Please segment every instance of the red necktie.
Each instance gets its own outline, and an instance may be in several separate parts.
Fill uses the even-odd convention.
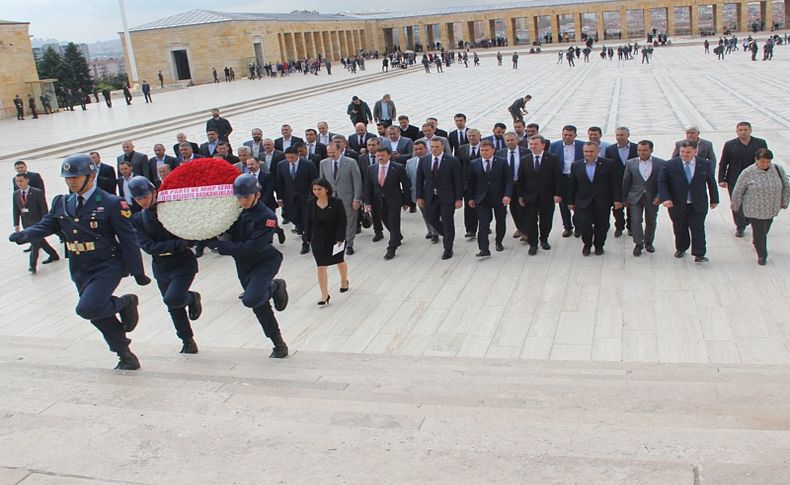
[[[380,166],[379,179],[379,183],[381,187],[384,187],[386,174],[386,167],[384,166]]]

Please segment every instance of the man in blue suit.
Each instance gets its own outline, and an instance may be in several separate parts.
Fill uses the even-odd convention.
[[[630,130],[626,127],[616,127],[615,132],[616,143],[607,147],[606,146],[604,158],[614,161],[616,166],[620,171],[622,179],[627,161],[637,157],[637,144],[629,142]],[[629,236],[632,235],[630,227],[630,214],[627,218],[623,207],[619,209],[613,209],[613,214],[615,221],[615,230],[614,235],[616,238],[621,237],[624,229],[627,229]]]
[[[584,159],[583,149],[584,143],[576,139],[577,135],[577,128],[572,125],[566,125],[562,131],[562,140],[556,141],[550,144],[549,152],[559,158],[562,163],[563,168],[562,185],[561,189],[562,199],[559,205],[564,228],[563,237],[570,237],[573,233],[573,219],[570,211],[568,207],[568,194],[571,169],[572,164],[576,161]],[[575,235],[578,237],[582,234],[577,230]]]
[[[446,140],[441,138],[433,137],[430,142],[430,154],[421,158],[418,166],[417,177],[416,202],[420,208],[426,208],[431,223],[443,237],[443,243],[444,251],[441,259],[450,259],[453,255],[453,244],[455,232],[454,223],[454,212],[463,206],[462,198],[463,190],[462,186],[461,167],[459,160],[445,152],[444,147]],[[437,241],[439,236],[433,236],[432,240]]]
[[[285,150],[285,160],[279,162],[275,184],[278,201],[278,205],[283,208],[285,218],[294,223],[295,227],[291,231],[299,235],[303,234],[306,221],[306,214],[305,209],[307,199],[311,196],[312,183],[318,176],[314,163],[305,159],[299,159],[297,147],[290,147]],[[300,254],[306,254],[309,250],[309,245],[303,241]]]
[[[713,167],[710,161],[696,156],[696,143],[684,139],[679,146],[679,156],[666,162],[659,175],[658,183],[659,197],[667,208],[672,221],[676,247],[675,258],[682,258],[690,247],[697,263],[707,262],[704,224],[708,209],[708,201],[710,201],[710,209],[714,209],[719,203],[718,191]]]
[[[477,236],[479,251],[475,256],[482,257],[490,256],[489,244],[490,224],[492,220],[492,213],[496,220],[495,247],[497,251],[504,251],[503,243],[506,230],[507,207],[510,203],[513,190],[513,177],[507,160],[495,155],[493,142],[489,140],[483,140],[480,144],[480,157],[471,162],[468,193],[472,194],[472,199],[467,202],[469,206],[476,209],[479,222],[479,227]]]

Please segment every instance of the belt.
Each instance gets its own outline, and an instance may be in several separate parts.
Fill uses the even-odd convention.
[[[66,246],[68,250],[78,255],[83,252],[87,252],[94,251],[96,248],[94,242],[87,242],[83,243],[79,242],[67,242]]]

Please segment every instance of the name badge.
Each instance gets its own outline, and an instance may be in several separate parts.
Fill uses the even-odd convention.
[[[21,211],[21,213],[29,213],[29,209],[27,208],[22,208]]]

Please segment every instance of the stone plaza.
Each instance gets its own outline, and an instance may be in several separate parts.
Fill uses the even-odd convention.
[[[549,250],[528,257],[525,244],[508,236],[505,251],[484,259],[475,258],[476,242],[463,239],[461,211],[456,211],[455,257],[442,262],[440,247],[425,240],[420,214],[403,214],[404,243],[393,261],[383,261],[384,242],[372,243],[370,229],[359,235],[349,262],[351,292],[339,294],[336,273],[330,270],[331,304],[321,309],[312,255],[300,256],[298,238],[287,231],[282,272],[291,296],[289,307],[277,317],[293,355],[277,363],[266,358],[270,345],[250,311],[236,299],[240,289],[232,260],[208,252],[193,287],[203,294],[204,313],[194,326],[200,354],[184,356],[156,286],[137,287],[129,277],[116,292],[139,294],[141,323],[130,337],[143,369],[128,373],[109,370],[115,362],[95,328],[74,314],[76,295],[65,260],[27,273],[27,255],[11,243],[0,245],[4,290],[0,298],[0,431],[0,483],[84,485],[98,483],[532,483],[787,484],[790,472],[790,218],[781,213],[770,232],[768,266],[759,267],[749,238],[735,239],[727,192],[721,189],[721,205],[707,214],[708,265],[675,259],[670,220],[661,208],[655,253],[633,258],[631,238],[608,238],[604,256],[583,258],[578,238],[563,239],[557,212]],[[521,56],[518,70],[496,64],[495,49],[483,53],[480,67],[457,65],[427,75],[418,65],[402,73],[381,74],[376,60],[355,76],[338,67],[332,77],[303,76],[202,85],[153,95],[153,104],[101,106],[24,121],[0,120],[8,141],[0,151],[0,164],[10,179],[17,153],[47,182],[47,199],[66,190],[58,175],[60,159],[71,151],[99,150],[105,163],[114,164],[122,141],[132,137],[137,150],[149,154],[155,142],[171,148],[179,131],[200,144],[210,109],[218,106],[234,127],[231,144],[239,147],[255,127],[276,139],[281,123],[289,123],[297,135],[325,120],[335,134],[353,132],[344,109],[354,94],[371,104],[387,92],[415,125],[432,115],[449,132],[455,112],[466,113],[470,125],[488,135],[496,121],[511,122],[506,108],[519,96],[532,94],[527,120],[541,124],[541,134],[556,141],[564,124],[576,125],[583,140],[588,126],[599,125],[610,142],[616,126],[629,126],[632,140],[652,139],[657,157],[667,158],[687,126],[697,126],[719,154],[740,120],[749,121],[786,168],[790,151],[790,50],[778,45],[772,62],[754,62],[740,50],[721,61],[704,53],[699,38],[656,49],[650,64],[600,59],[598,42],[589,63],[556,64],[556,51]],[[10,204],[3,204],[1,217],[11,218]]]

